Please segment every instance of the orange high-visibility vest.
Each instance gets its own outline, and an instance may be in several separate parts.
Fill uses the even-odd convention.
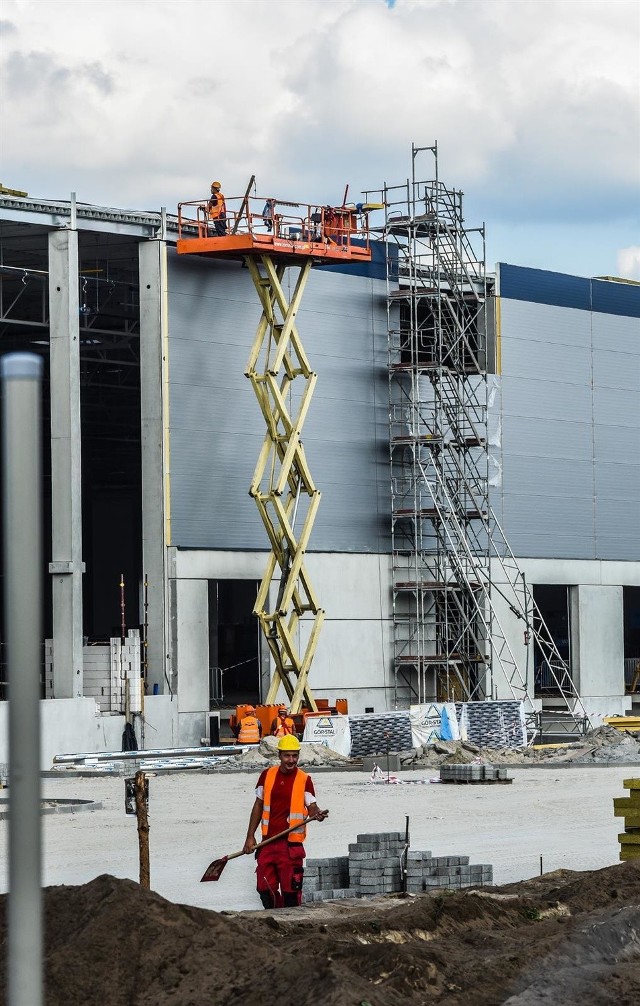
[[[212,194],[208,202],[208,215],[210,219],[226,218],[226,207],[225,198],[221,191],[217,191]]]
[[[304,843],[306,835],[305,821],[308,814],[305,804],[305,788],[308,775],[298,768],[293,784],[290,807],[288,818],[289,825],[294,825],[297,821],[301,822],[301,826],[289,834],[288,842]],[[279,770],[278,765],[267,770],[264,786],[263,805],[261,828],[263,840],[267,836],[271,806],[271,796],[276,777]]]
[[[240,728],[237,739],[241,743],[260,743],[260,736],[259,721],[255,716],[249,715],[242,718],[240,722]]]
[[[293,720],[289,717],[287,717],[283,720],[278,717],[274,731],[274,736],[279,737],[287,735],[293,735],[295,731],[295,725]]]

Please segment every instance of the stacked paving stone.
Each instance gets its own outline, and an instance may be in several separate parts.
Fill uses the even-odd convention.
[[[384,753],[388,750],[394,752],[412,750],[412,738],[410,717],[408,712],[396,712],[398,713],[349,715],[349,723],[351,735],[351,757],[361,757],[369,755],[379,755]]]
[[[472,886],[479,886],[492,883],[493,877],[493,868],[489,865],[470,865],[468,856],[432,857],[430,852],[408,851],[407,858],[407,891],[413,893],[441,888],[456,889]]]
[[[496,782],[509,783],[513,780],[507,775],[507,769],[488,764],[450,764],[440,766],[440,782],[445,783],[485,783]]]
[[[398,892],[402,889],[402,874],[401,867],[405,846],[405,836],[403,831],[358,835],[356,843],[349,844],[349,857],[307,860],[303,888],[303,901],[307,902],[382,895]],[[492,867],[488,865],[469,865],[469,857],[432,857],[431,852],[407,850],[407,892],[414,893],[440,888],[455,889],[492,883],[493,877]]]
[[[520,708],[521,704],[517,701],[490,701],[484,702],[456,703],[456,716],[459,723],[464,709],[466,715],[468,740],[480,747],[500,748],[525,746],[526,742]]]
[[[502,748],[507,747],[520,747],[526,744],[525,732],[521,717],[521,704],[516,701],[478,701],[467,703],[455,703],[456,715],[459,722],[464,711],[468,740],[480,747]],[[388,750],[392,752],[409,751],[413,746],[409,711],[379,714],[349,715],[351,737],[351,757],[362,757],[385,754]]]
[[[324,900],[321,898],[315,899],[310,896],[320,891],[325,897],[345,897],[344,891],[349,889],[349,856],[320,859],[307,859],[305,865],[303,888],[304,901],[317,900]]]
[[[349,844],[349,869],[350,887],[361,895],[378,895],[401,890],[401,859],[406,843],[405,835],[401,832],[382,833],[358,835],[356,843]]]

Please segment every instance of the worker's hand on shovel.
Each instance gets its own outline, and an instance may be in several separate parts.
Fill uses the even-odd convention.
[[[309,811],[307,820],[313,820],[322,821],[326,819],[329,814],[329,810],[322,810],[313,804],[308,807]]]
[[[254,836],[252,835],[247,837],[243,849],[243,853],[248,855],[252,854],[255,850],[257,844]]]

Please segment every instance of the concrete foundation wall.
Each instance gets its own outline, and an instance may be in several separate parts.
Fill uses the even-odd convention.
[[[640,576],[640,563],[619,561],[519,559],[518,563],[528,585],[543,584],[566,584],[572,588],[571,601],[572,672],[587,713],[594,725],[600,725],[604,716],[622,714],[630,708],[631,700],[624,693],[623,586],[637,586]],[[521,668],[527,667],[523,623],[509,612],[507,600],[496,593],[494,603],[511,649]],[[528,660],[528,688],[533,695],[534,651],[530,642]],[[507,683],[497,672],[494,678],[498,698],[507,698]],[[498,564],[494,561],[492,570],[495,582],[500,583],[502,576]]]
[[[46,770],[52,769],[54,756],[62,754],[89,753],[104,751],[120,751],[122,747],[122,735],[125,720],[123,715],[101,714],[94,699],[89,698],[71,699],[47,699],[40,702],[41,748],[41,769]],[[180,742],[178,732],[177,703],[168,696],[152,696],[145,699],[145,748],[179,746]],[[0,763],[9,764],[9,702],[0,702]],[[136,735],[140,743],[140,722],[136,720]]]
[[[392,687],[390,667],[391,647],[391,583],[390,556],[384,555],[329,553],[308,553],[306,557],[307,570],[320,604],[325,609],[325,620],[319,639],[310,678],[313,694],[331,699],[348,697],[350,710],[358,714],[370,706],[381,711],[387,709]],[[207,585],[209,579],[261,579],[267,562],[267,553],[196,551],[171,549],[169,573],[175,577],[173,595],[176,601],[173,619],[175,625],[181,733],[201,737],[203,716],[189,724],[186,714],[208,711],[208,650]],[[300,624],[299,647],[304,650],[312,623],[303,619]]]
[[[377,713],[393,708],[391,588],[391,558],[386,555],[309,552],[306,557],[307,570],[325,614],[310,677],[313,693],[333,701],[340,696],[348,699],[350,711],[355,714],[373,707]],[[624,697],[622,630],[622,586],[640,582],[640,564],[615,561],[522,559],[519,563],[529,585],[563,583],[577,589],[577,622],[573,632],[574,671],[589,714],[616,715],[628,704]],[[200,737],[202,715],[208,710],[207,673],[208,622],[205,604],[208,579],[240,578],[261,579],[268,553],[170,550],[169,568],[175,584],[179,691],[182,733],[191,738]],[[494,601],[502,629],[531,695],[534,690],[534,643],[529,643],[528,662],[523,623],[510,613],[508,599],[495,592]],[[496,669],[493,680],[493,699],[513,698],[509,682]],[[301,620],[299,646],[304,647],[311,623]],[[500,583],[500,571],[494,563],[494,579]],[[192,725],[181,717],[188,713],[195,717]]]

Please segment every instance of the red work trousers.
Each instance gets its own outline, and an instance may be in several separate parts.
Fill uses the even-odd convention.
[[[275,908],[301,904],[305,852],[301,843],[289,843],[285,838],[268,845],[256,853],[257,865],[256,869],[257,889],[265,905],[265,896],[270,895]]]

